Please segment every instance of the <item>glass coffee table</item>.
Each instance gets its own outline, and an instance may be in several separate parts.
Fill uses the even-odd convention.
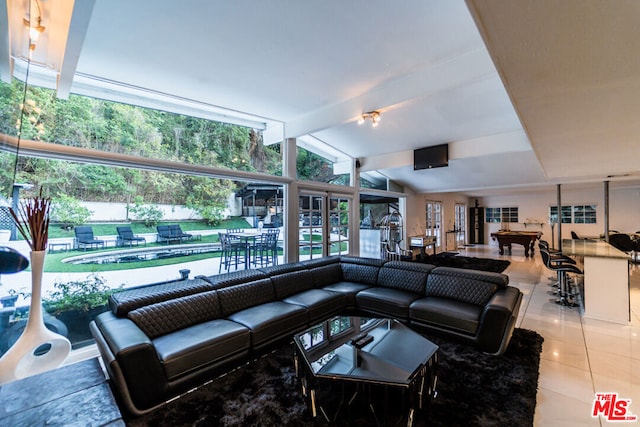
[[[438,346],[395,319],[382,319],[362,317],[337,316],[333,317],[294,336],[296,375],[299,379],[312,416],[317,417],[320,412],[329,423],[333,422],[341,412],[352,405],[357,398],[363,399],[375,417],[380,417],[375,408],[382,405],[383,419],[382,424],[386,424],[391,396],[395,398],[401,394],[402,413],[406,414],[407,425],[411,426],[417,411],[425,411],[431,399],[436,396],[437,368],[437,352]],[[321,397],[318,389],[326,390],[330,391]]]

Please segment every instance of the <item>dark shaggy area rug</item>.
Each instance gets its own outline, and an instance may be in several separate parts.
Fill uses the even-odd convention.
[[[438,395],[432,402],[429,413],[415,419],[414,426],[479,426],[532,425],[535,409],[540,356],[543,338],[535,332],[523,329],[515,329],[510,345],[504,355],[496,357],[482,353],[470,346],[451,342],[441,337],[428,337],[440,346],[437,389]],[[215,380],[143,417],[127,420],[128,426],[304,426],[327,425],[320,420],[311,418],[294,372],[292,344],[287,344],[270,354],[243,366]],[[368,426],[376,423],[368,410],[339,418],[330,425]]]
[[[510,261],[482,258],[461,256],[456,253],[448,252],[444,252],[434,255],[422,255],[417,258],[418,262],[440,266],[453,267],[501,273],[510,265]]]

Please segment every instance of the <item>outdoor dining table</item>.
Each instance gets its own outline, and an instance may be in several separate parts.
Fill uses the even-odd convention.
[[[229,238],[233,240],[234,239],[240,241],[244,246],[244,259],[245,269],[249,269],[249,266],[251,262],[251,248],[252,244],[255,244],[256,239],[264,234],[264,230],[251,230],[253,231],[232,232],[228,233]]]

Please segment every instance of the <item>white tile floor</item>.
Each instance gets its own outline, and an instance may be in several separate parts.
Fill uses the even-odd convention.
[[[632,320],[631,325],[622,325],[582,318],[579,313],[579,308],[562,307],[552,302],[553,296],[549,294],[548,279],[551,275],[542,263],[538,253],[532,258],[525,258],[523,249],[515,244],[511,255],[500,256],[496,246],[479,245],[458,250],[462,255],[510,260],[511,264],[504,273],[510,276],[510,283],[523,291],[524,297],[518,320],[517,327],[535,330],[545,338],[541,358],[535,419],[534,426],[603,426],[611,423],[602,417],[593,418],[591,414],[595,392],[617,392],[620,398],[631,399],[630,412],[635,415],[640,415],[640,266],[631,264],[631,298]]]

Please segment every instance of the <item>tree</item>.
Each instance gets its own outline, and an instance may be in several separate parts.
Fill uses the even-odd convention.
[[[179,161],[189,164],[207,165],[245,171],[257,171],[275,174],[281,174],[279,146],[264,147],[261,132],[245,127],[75,95],[70,95],[67,100],[56,99],[54,90],[25,85],[15,79],[11,86],[0,81],[0,132],[15,136],[21,128],[21,138],[36,139],[49,143],[132,155],[161,160]],[[19,157],[17,164],[17,177],[19,181],[46,187],[51,194],[67,194],[77,199],[89,201],[127,201],[133,195],[158,203],[181,204],[190,203],[194,206],[218,207],[235,189],[233,182],[200,184],[210,189],[199,192],[205,200],[196,203],[192,194],[194,177],[132,168],[118,168],[81,163],[26,157]],[[1,155],[0,162],[3,166],[0,179],[9,194],[15,157]]]

